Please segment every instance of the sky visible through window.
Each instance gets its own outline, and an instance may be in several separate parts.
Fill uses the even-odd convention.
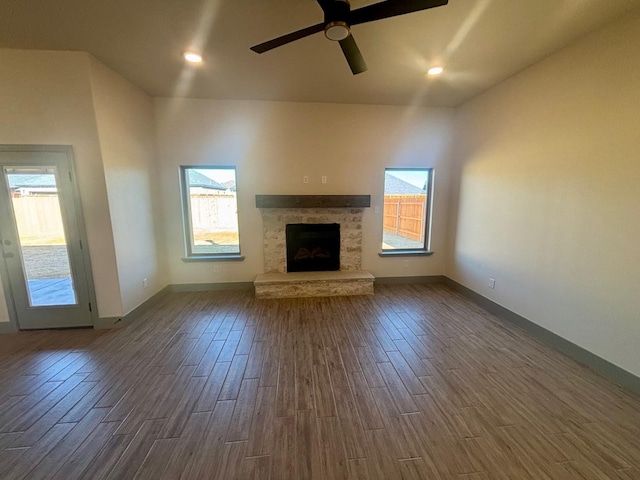
[[[396,177],[421,189],[423,188],[428,178],[428,172],[424,170],[415,170],[387,169],[385,172]]]
[[[210,169],[194,169],[195,171],[212,179],[219,183],[222,183],[230,181],[235,181],[235,169],[231,168],[214,168]]]

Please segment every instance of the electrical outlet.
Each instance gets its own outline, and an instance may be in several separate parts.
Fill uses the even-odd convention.
[[[495,289],[495,279],[491,278],[489,280],[489,288],[491,289]]]
[[[309,178],[306,174],[304,177],[303,175],[303,182],[304,184],[308,184],[309,182]]]
[[[144,289],[148,288],[148,280],[149,279],[145,278],[142,280],[142,284]]]
[[[326,184],[327,182],[327,176],[322,176],[321,178],[321,182],[322,184]]]
[[[218,265],[214,265],[213,268],[213,273],[220,273],[220,266]]]
[[[403,263],[404,268],[408,268],[409,266],[409,260],[404,260]]]
[[[379,205],[376,205],[374,208],[374,213],[376,214],[380,214],[381,210],[381,209]]]

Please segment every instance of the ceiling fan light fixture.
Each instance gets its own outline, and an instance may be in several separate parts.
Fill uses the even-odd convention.
[[[340,41],[346,39],[350,34],[350,30],[349,26],[346,22],[340,21],[332,21],[325,26],[324,31],[326,38],[333,41]]]
[[[183,56],[186,61],[190,63],[197,64],[202,63],[202,59],[203,60],[201,55],[195,52],[189,51],[185,52],[184,52]]]
[[[427,72],[428,75],[431,76],[437,76],[443,73],[444,70],[443,67],[439,66],[434,66],[436,67],[431,67]]]

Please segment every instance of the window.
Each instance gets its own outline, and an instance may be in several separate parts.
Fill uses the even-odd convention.
[[[383,216],[383,226],[382,255],[399,254],[429,254],[431,206],[432,202],[433,168],[386,168],[385,173]]]
[[[188,167],[182,166],[180,170],[184,218],[187,259],[240,259],[240,249],[238,223],[235,167]]]

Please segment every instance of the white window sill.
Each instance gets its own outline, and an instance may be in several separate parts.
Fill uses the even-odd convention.
[[[381,257],[399,257],[422,256],[430,256],[435,253],[432,251],[416,249],[418,250],[403,250],[397,249],[399,250],[384,250],[378,254]]]
[[[242,261],[246,258],[239,254],[230,254],[226,255],[202,255],[187,257],[182,258],[182,261],[187,263],[198,262],[213,262],[236,261]]]

